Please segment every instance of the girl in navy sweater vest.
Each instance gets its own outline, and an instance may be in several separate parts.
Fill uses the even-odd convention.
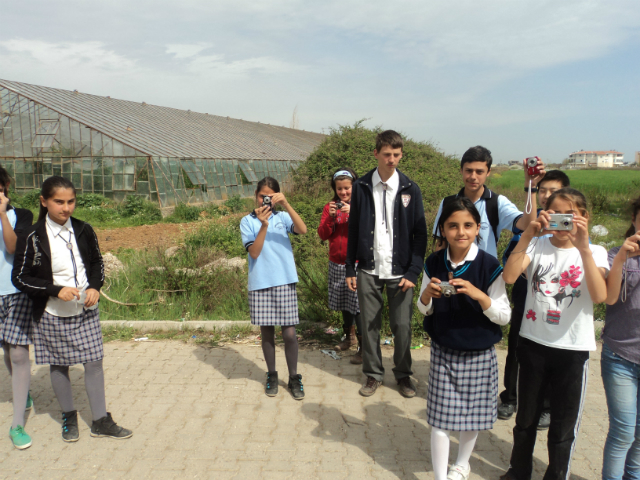
[[[466,480],[471,472],[469,462],[479,431],[491,429],[497,417],[498,372],[495,345],[502,337],[500,326],[509,322],[511,312],[500,265],[497,259],[479,249],[476,244],[480,228],[480,215],[471,201],[465,197],[460,197],[445,206],[439,220],[439,231],[443,232],[447,247],[429,256],[425,264],[421,293],[417,305],[420,311],[425,314],[424,326],[431,338],[431,364],[428,390],[427,421],[432,426],[431,445],[432,461],[436,480]],[[458,457],[454,465],[447,471],[451,430],[460,432]],[[455,287],[455,293],[448,296],[442,282],[446,282]]]

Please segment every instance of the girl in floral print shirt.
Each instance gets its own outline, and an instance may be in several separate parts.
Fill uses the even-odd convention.
[[[541,399],[549,386],[551,399],[551,419],[548,437],[549,463],[545,479],[568,479],[571,458],[577,437],[586,392],[589,352],[596,350],[593,316],[593,303],[603,302],[607,296],[605,277],[609,267],[606,249],[589,243],[587,202],[583,194],[573,188],[564,188],[553,193],[547,202],[547,207],[523,234],[505,266],[503,277],[507,283],[513,283],[524,272],[528,278],[528,292],[517,351],[519,365],[518,380],[518,408],[514,433],[514,441],[509,470],[501,479],[529,480],[532,473],[532,457],[542,405]],[[573,214],[573,227],[572,231],[551,231],[552,237],[543,237],[552,213]]]

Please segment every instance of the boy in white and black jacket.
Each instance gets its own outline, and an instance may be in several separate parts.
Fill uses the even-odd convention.
[[[394,336],[394,375],[398,383],[400,394],[411,399],[417,392],[411,381],[411,326],[413,290],[422,269],[427,243],[427,230],[421,192],[417,184],[396,169],[403,152],[403,139],[396,131],[388,130],[377,135],[374,155],[378,161],[378,167],[361,177],[353,184],[346,263],[346,281],[349,288],[358,293],[363,329],[363,372],[368,379],[359,392],[362,396],[372,396],[382,382],[384,374],[380,344],[381,315],[383,303],[382,293],[386,286],[390,312],[390,326]],[[356,275],[356,262],[359,270]]]

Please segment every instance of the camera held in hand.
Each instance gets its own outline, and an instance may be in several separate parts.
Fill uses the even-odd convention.
[[[534,176],[540,174],[540,170],[538,166],[539,157],[528,157],[530,158],[526,158],[527,172],[528,176]]]
[[[263,199],[263,206],[267,206],[272,210],[273,210],[272,199],[272,197],[270,196],[264,196]]]
[[[444,297],[449,297],[455,294],[457,294],[457,288],[453,285],[452,285],[448,282],[441,282],[440,284],[436,284],[441,288],[441,292]]]
[[[336,202],[335,205],[336,211],[340,211],[343,208],[344,204],[345,203],[340,202]]]

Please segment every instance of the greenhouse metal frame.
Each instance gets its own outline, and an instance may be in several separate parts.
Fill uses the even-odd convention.
[[[265,124],[123,100],[15,82],[0,80],[0,163],[12,177],[17,192],[39,189],[44,179],[52,175],[60,175],[71,180],[80,193],[97,193],[120,202],[128,195],[138,195],[159,203],[159,207],[172,207],[179,203],[198,204],[223,200],[236,195],[246,197],[254,195],[256,181],[265,176],[274,177],[287,186],[291,173],[325,137],[321,134]]]

